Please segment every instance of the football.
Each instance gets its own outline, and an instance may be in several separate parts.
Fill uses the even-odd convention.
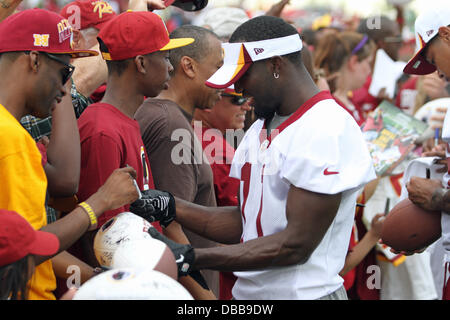
[[[120,244],[113,255],[111,264],[112,268],[145,268],[147,267],[161,272],[171,277],[176,280],[178,279],[178,270],[174,255],[168,246],[161,241],[151,238],[152,239],[132,240]]]
[[[94,239],[94,249],[95,255],[99,263],[103,267],[110,268],[113,256],[119,245],[132,240],[142,240],[149,239],[154,240],[148,232],[149,228],[152,228],[151,224],[144,219],[130,212],[123,212],[107,221],[97,232]]]
[[[388,214],[383,224],[382,231],[381,241],[395,250],[400,251],[410,252],[427,247],[441,237],[441,212],[433,212],[424,210],[414,204],[407,198],[398,203]]]
[[[178,282],[167,275],[149,268],[143,269],[123,268],[106,271],[90,279],[79,288],[74,296],[73,300],[193,300],[193,298],[187,290]]]

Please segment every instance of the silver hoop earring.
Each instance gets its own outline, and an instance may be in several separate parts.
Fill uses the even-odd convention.
[[[273,75],[275,79],[278,79],[279,78],[279,74],[275,72],[274,71]]]

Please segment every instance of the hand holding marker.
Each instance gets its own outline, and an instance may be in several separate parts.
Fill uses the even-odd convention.
[[[139,196],[139,200],[140,199],[142,198],[142,194],[139,188],[135,179],[133,177],[133,183],[135,186]],[[131,167],[127,164],[126,165],[127,167]]]

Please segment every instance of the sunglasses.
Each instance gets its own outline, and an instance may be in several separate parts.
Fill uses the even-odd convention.
[[[401,43],[403,42],[403,38],[400,36],[392,36],[388,37],[385,37],[383,40],[387,43]]]
[[[235,105],[240,106],[247,102],[248,99],[241,96],[238,96],[230,94],[222,93],[221,96],[224,97],[230,97],[231,99],[231,103]]]
[[[61,71],[62,77],[62,81],[63,85],[67,83],[67,82],[71,77],[75,69],[75,66],[72,65],[67,63],[60,59],[56,56],[52,54],[45,52],[39,52],[45,55],[50,59],[58,62],[64,65],[64,69]]]

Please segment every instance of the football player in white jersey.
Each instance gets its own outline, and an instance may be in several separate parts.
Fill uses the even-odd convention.
[[[405,73],[423,75],[432,73],[437,70],[440,77],[447,80],[450,79],[450,5],[446,7],[432,8],[420,14],[417,18],[415,23],[416,41],[419,50],[406,66],[404,70]],[[442,233],[442,242],[445,251],[444,260],[444,284],[442,298],[444,300],[450,300],[450,193],[448,190],[450,187],[450,171],[444,175],[442,182],[437,180],[412,177],[407,187],[410,200],[425,209],[433,211],[442,211],[441,223]],[[446,154],[447,160],[447,164],[450,164],[450,113],[447,113],[442,130],[442,138],[447,144],[447,149]]]
[[[176,199],[176,220],[184,227],[213,240],[230,245],[212,248],[192,248],[171,243],[153,230],[150,234],[173,247],[181,271],[187,273],[192,269],[212,269],[235,272],[238,279],[232,290],[234,299],[347,299],[340,272],[344,264],[353,223],[357,195],[363,186],[376,177],[370,156],[360,130],[353,118],[325,91],[319,91],[301,61],[302,41],[296,29],[278,17],[260,16],[242,24],[233,34],[228,44],[224,44],[224,65],[205,83],[210,87],[225,88],[234,83],[236,89],[246,97],[252,97],[255,112],[259,118],[247,132],[237,150],[231,167],[230,176],[240,180],[239,207],[207,208]],[[149,209],[148,219],[173,219],[169,214],[157,217],[152,216]]]

